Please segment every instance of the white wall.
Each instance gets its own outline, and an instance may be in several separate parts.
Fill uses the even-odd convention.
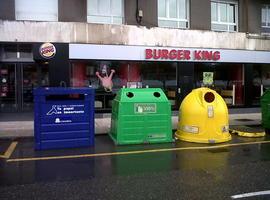
[[[270,51],[270,39],[258,39],[255,37],[249,37],[244,33],[215,32],[211,31],[185,30],[160,28],[150,28],[126,25],[108,25],[83,23],[63,22],[41,22],[19,21],[14,21],[0,20],[0,42],[43,42],[47,41],[54,42],[80,43],[103,44],[132,45],[154,46],[171,47],[209,48],[229,49],[250,50],[259,50]]]

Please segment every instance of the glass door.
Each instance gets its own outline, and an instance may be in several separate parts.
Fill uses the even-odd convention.
[[[37,71],[37,67],[32,64],[23,64],[21,70],[21,75],[22,73],[21,80],[22,86],[21,90],[22,104],[22,110],[26,111],[30,111],[33,110],[33,90],[38,84]]]
[[[34,99],[33,92],[36,87],[41,86],[47,86],[49,85],[48,80],[48,65],[40,65],[38,66],[34,64],[30,63],[28,64],[21,64],[20,68],[21,76],[19,79],[21,83],[21,87],[19,88],[21,92],[20,96],[21,102],[21,106],[23,111],[33,111],[34,105]]]
[[[17,111],[18,107],[17,90],[17,77],[16,64],[0,64],[0,108],[1,112],[10,112]]]
[[[180,61],[177,65],[177,89],[176,94],[177,104],[176,104],[178,109],[179,108],[184,98],[191,92],[194,87],[194,64],[192,63],[180,63]]]

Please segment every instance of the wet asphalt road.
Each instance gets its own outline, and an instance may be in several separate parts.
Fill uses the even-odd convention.
[[[49,200],[58,199],[160,199],[231,199],[232,195],[259,191],[270,190],[270,143],[265,144],[252,144],[214,149],[171,151],[126,155],[109,156],[53,160],[12,162],[0,161],[0,199],[44,199]],[[200,146],[207,146],[178,141],[175,143],[150,145],[114,146],[108,136],[96,136],[96,147],[67,150],[61,150],[33,151],[33,139],[21,139],[10,159],[21,158],[85,154],[94,153],[151,149]],[[240,138],[234,135],[232,143],[263,141],[270,140],[269,136],[262,138]],[[243,199],[270,199],[270,195],[256,197]],[[6,145],[7,141],[2,141],[2,146]]]

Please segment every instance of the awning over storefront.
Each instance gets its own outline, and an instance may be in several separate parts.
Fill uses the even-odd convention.
[[[270,52],[266,51],[237,50],[217,49],[188,48],[176,48],[170,47],[166,48],[162,47],[140,46],[109,45],[80,44],[69,44],[69,59],[81,59],[104,60],[114,60],[155,61],[187,62],[217,62],[240,63],[270,63]]]

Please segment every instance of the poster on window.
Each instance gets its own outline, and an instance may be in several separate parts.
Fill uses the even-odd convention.
[[[212,85],[213,83],[213,77],[214,73],[212,72],[203,72],[203,85]]]

